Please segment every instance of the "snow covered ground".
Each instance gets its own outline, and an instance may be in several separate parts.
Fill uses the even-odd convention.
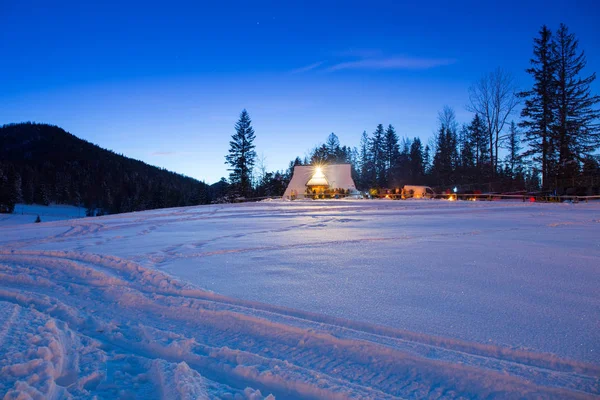
[[[42,222],[58,221],[61,220],[79,218],[85,216],[85,209],[81,207],[77,207],[68,205],[57,205],[53,204],[48,206],[33,204],[16,204],[13,214],[0,214],[0,226],[10,225],[25,224],[31,223],[35,221],[37,216],[39,215]]]
[[[84,398],[96,395],[102,398],[262,398],[271,394],[277,398],[586,398],[600,395],[600,203],[548,204],[509,202],[381,201],[270,202],[249,204],[202,206],[34,224],[10,225],[0,220],[0,397]]]

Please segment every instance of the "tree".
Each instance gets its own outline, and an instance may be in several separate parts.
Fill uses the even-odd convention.
[[[449,130],[445,125],[441,125],[438,133],[436,137],[436,151],[433,159],[432,174],[439,184],[444,185],[455,182],[456,159],[458,159],[457,142],[456,134]]]
[[[469,89],[469,97],[470,103],[467,109],[470,111],[480,115],[484,121],[488,138],[488,144],[490,159],[492,178],[498,170],[498,152],[500,145],[500,135],[503,130],[507,120],[519,103],[519,99],[516,95],[516,87],[512,75],[499,68],[489,74],[484,76]]]
[[[261,184],[265,179],[265,175],[267,174],[267,170],[266,157],[262,152],[258,157],[257,155],[256,163],[256,167],[258,174],[258,175],[254,177],[255,186],[257,186]]]
[[[430,174],[431,170],[431,152],[429,144],[427,144],[424,149],[423,158],[423,164],[424,174],[426,175]]]
[[[488,150],[486,128],[482,118],[477,113],[467,128],[470,136],[469,140],[472,142],[475,153],[475,158],[476,178],[480,179],[484,170],[484,166],[488,164],[490,161]]]
[[[508,151],[508,153],[505,159],[505,162],[508,167],[507,170],[511,179],[514,179],[516,174],[522,172],[522,157],[520,153],[521,149],[518,128],[517,130],[517,126],[514,122],[511,122],[508,135],[505,141],[505,146]]]
[[[390,123],[384,134],[383,147],[382,155],[384,159],[384,172],[388,185],[392,180],[392,171],[398,161],[399,153],[398,137],[393,126]]]
[[[454,110],[449,106],[445,105],[442,110],[438,112],[438,121],[440,126],[444,126],[450,131],[456,132],[458,127]]]
[[[235,126],[236,133],[232,135],[232,139],[230,145],[229,153],[226,157],[226,164],[230,164],[230,182],[237,195],[243,196],[247,197],[251,195],[252,188],[252,184],[251,180],[253,167],[255,163],[256,155],[254,142],[255,138],[255,132],[251,125],[251,120],[248,112],[244,109],[241,113],[238,121]]]
[[[368,187],[369,180],[368,176],[370,168],[370,160],[369,143],[369,139],[365,130],[361,136],[360,145],[358,153],[359,171],[359,187],[364,189],[364,188]]]
[[[327,151],[328,161],[332,161],[339,157],[340,149],[340,142],[338,136],[334,133],[332,132],[328,137],[326,143],[325,142],[325,147]]]
[[[370,156],[372,167],[372,172],[369,174],[373,181],[368,183],[374,186],[385,187],[387,183],[385,180],[385,161],[382,149],[384,148],[384,129],[382,124],[379,124],[374,132],[370,142]]]
[[[475,161],[475,141],[472,140],[471,133],[468,127],[463,124],[459,133],[458,139],[459,149],[459,168],[461,180],[463,182],[472,182],[474,177]]]
[[[525,141],[529,144],[529,149],[526,153],[527,156],[533,156],[533,160],[541,164],[542,182],[543,188],[548,185],[550,175],[552,170],[554,145],[552,131],[555,115],[554,111],[556,100],[556,83],[554,77],[556,69],[556,61],[554,57],[555,45],[552,40],[551,32],[544,24],[539,32],[540,37],[534,39],[533,57],[530,61],[531,67],[525,71],[534,78],[533,89],[521,92],[517,95],[525,99],[524,106],[521,112],[522,121],[519,125],[525,129]]]
[[[425,174],[424,162],[423,149],[421,141],[418,137],[415,137],[412,142],[410,149],[410,176],[413,183],[419,183],[422,179]]]
[[[553,48],[553,57],[556,63],[555,79],[556,95],[556,117],[554,121],[553,130],[559,153],[558,168],[559,176],[563,178],[572,178],[578,171],[579,165],[587,155],[592,154],[600,145],[600,127],[598,120],[600,113],[594,106],[600,102],[600,96],[590,94],[590,85],[596,78],[595,73],[585,78],[579,76],[586,63],[585,52],[578,52],[578,41],[565,25],[561,24],[556,34],[556,44]]]

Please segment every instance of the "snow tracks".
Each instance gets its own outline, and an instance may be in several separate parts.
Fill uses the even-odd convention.
[[[0,250],[0,398],[87,398],[95,395],[101,398],[129,397],[144,398],[205,398],[256,399],[271,395],[280,398],[320,398],[335,399],[358,398],[590,398],[600,395],[600,367],[549,355],[431,336],[224,297],[176,280],[158,271],[144,268],[131,261],[114,257],[72,252]]]

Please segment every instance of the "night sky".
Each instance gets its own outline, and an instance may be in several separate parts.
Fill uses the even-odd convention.
[[[250,112],[256,133],[257,154],[264,154],[268,170],[285,169],[290,160],[325,140],[330,131],[337,134],[343,144],[357,146],[363,129],[372,132],[378,123],[393,123],[400,136],[419,136],[426,141],[435,129],[437,112],[446,104],[455,108],[459,122],[468,122],[472,116],[464,110],[468,100],[468,87],[483,74],[499,66],[513,73],[520,87],[527,90],[532,82],[524,71],[529,65],[533,38],[543,23],[555,30],[562,21],[575,33],[588,57],[587,74],[600,70],[600,1],[472,1],[385,1],[341,2],[246,1],[176,2],[125,2],[0,0],[0,123],[34,121],[54,124],[105,148],[212,183],[227,175],[224,159],[235,122],[244,107]],[[594,82],[593,92],[600,92],[600,82]]]

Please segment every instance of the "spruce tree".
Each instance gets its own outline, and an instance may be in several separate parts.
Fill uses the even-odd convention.
[[[333,160],[334,159],[339,156],[340,148],[340,142],[338,136],[334,133],[332,132],[328,137],[325,146],[328,152],[329,158]]]
[[[558,172],[560,178],[572,178],[578,171],[579,165],[587,155],[593,153],[600,145],[600,127],[598,123],[600,112],[594,106],[600,102],[600,96],[592,95],[590,91],[590,85],[596,78],[595,73],[583,79],[580,74],[586,64],[585,52],[578,50],[578,41],[565,25],[561,24],[556,34],[556,44],[553,49],[553,57],[556,63],[555,78],[556,98],[556,117],[554,121],[553,130],[559,157],[558,162]]]
[[[394,169],[394,180],[392,183],[396,186],[402,186],[407,183],[411,177],[411,164],[410,153],[411,143],[410,139],[406,138],[402,138],[402,144],[400,152],[398,156],[397,162]]]
[[[384,174],[386,175],[386,180],[388,184],[392,181],[392,175],[398,161],[399,153],[398,137],[393,126],[390,124],[385,132],[383,144],[383,154],[385,166]]]
[[[437,184],[445,185],[447,182],[449,160],[448,151],[446,146],[447,142],[447,130],[444,124],[439,129],[435,139],[436,141],[436,150],[432,162],[431,173]]]
[[[474,178],[479,181],[490,169],[485,167],[488,166],[490,162],[488,143],[487,132],[483,119],[476,113],[468,128],[470,138],[469,138],[474,150],[474,163],[476,172]]]
[[[526,153],[527,156],[533,156],[533,160],[541,165],[542,183],[544,187],[548,187],[550,175],[554,169],[554,144],[552,132],[552,127],[555,119],[556,89],[555,73],[557,66],[555,57],[556,47],[552,40],[552,33],[544,24],[539,32],[539,37],[534,39],[533,57],[530,61],[531,67],[525,71],[534,78],[533,89],[518,94],[526,100],[521,113],[522,120],[519,125],[524,128],[525,140],[529,144],[529,149]]]
[[[444,125],[442,124],[436,139],[436,152],[434,156],[432,168],[432,176],[436,179],[438,184],[444,185],[456,182],[455,172],[458,158],[457,141],[456,133],[450,130]]]
[[[505,148],[507,149],[508,153],[505,159],[505,162],[508,168],[507,167],[508,174],[511,179],[514,179],[517,174],[522,173],[522,157],[520,152],[521,150],[519,133],[516,125],[513,120],[510,125],[508,135],[505,141]]]
[[[369,175],[370,163],[369,139],[366,131],[363,131],[361,138],[360,145],[358,153],[359,163],[359,184],[360,188],[364,189],[368,187],[369,182],[368,175]]]
[[[424,174],[428,176],[431,172],[431,152],[429,144],[427,144],[424,149],[423,158],[423,164]]]
[[[236,133],[232,135],[232,139],[230,145],[229,153],[226,157],[226,164],[229,164],[230,178],[230,182],[234,190],[234,194],[246,197],[250,196],[252,192],[251,180],[253,167],[255,163],[256,155],[254,142],[255,138],[255,132],[251,125],[251,120],[248,112],[244,109],[241,113],[238,121],[235,126]]]
[[[464,123],[459,134],[458,144],[459,142],[459,168],[461,181],[465,183],[467,182],[472,183],[474,178],[473,174],[475,167],[475,143],[472,139],[470,130]]]
[[[423,158],[423,149],[421,141],[418,137],[415,137],[412,142],[410,149],[410,176],[413,183],[421,183],[422,179],[425,174],[424,162]]]
[[[374,180],[368,184],[378,187],[385,187],[387,184],[385,174],[385,161],[383,152],[384,144],[384,128],[382,124],[379,124],[374,132],[370,142],[370,157],[372,165],[372,171],[370,174],[370,178]]]

